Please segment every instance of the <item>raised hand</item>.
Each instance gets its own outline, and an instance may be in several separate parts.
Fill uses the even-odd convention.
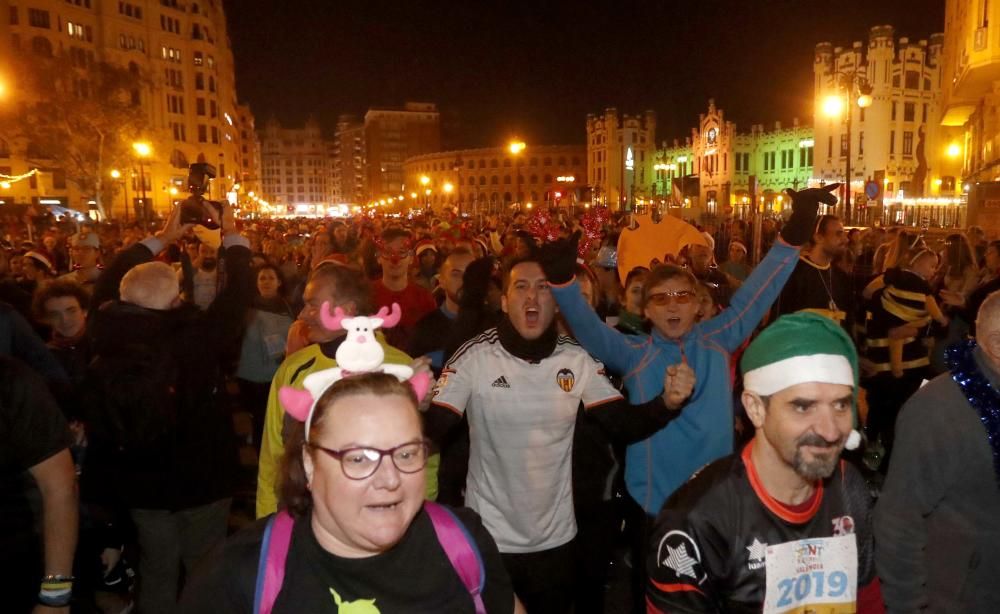
[[[675,411],[679,410],[690,397],[694,390],[696,378],[693,370],[683,358],[681,363],[668,366],[664,376],[664,388],[663,399],[668,409]]]
[[[791,197],[793,213],[781,231],[781,237],[787,243],[794,246],[802,246],[810,240],[815,231],[816,219],[819,204],[834,205],[838,202],[834,193],[842,184],[835,183],[819,188],[811,188],[799,191],[787,188],[786,193]]]

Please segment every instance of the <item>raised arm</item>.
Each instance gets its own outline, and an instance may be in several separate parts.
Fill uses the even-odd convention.
[[[833,192],[840,184],[832,184],[821,188],[813,188],[800,191],[786,190],[792,198],[793,213],[782,229],[780,237],[740,288],[733,296],[727,309],[703,325],[702,331],[707,336],[712,337],[730,352],[734,351],[747,339],[769,310],[794,270],[798,260],[800,247],[811,239],[816,229],[816,216],[820,202],[831,206],[837,202]]]

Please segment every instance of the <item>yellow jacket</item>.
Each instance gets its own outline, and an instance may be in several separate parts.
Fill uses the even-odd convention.
[[[277,490],[281,459],[284,453],[284,433],[286,420],[285,413],[278,399],[278,392],[282,386],[289,385],[301,388],[303,379],[311,373],[338,366],[336,361],[324,354],[319,344],[313,344],[305,347],[286,358],[274,375],[268,398],[258,469],[256,504],[256,517],[261,518],[277,511]],[[433,500],[437,495],[437,471],[440,459],[437,454],[429,459],[426,471],[427,481],[427,498]],[[379,331],[377,336],[385,351],[385,363],[409,364],[413,361],[407,354],[387,344]]]

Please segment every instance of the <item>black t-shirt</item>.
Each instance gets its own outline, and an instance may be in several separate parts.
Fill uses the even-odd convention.
[[[296,519],[286,565],[284,582],[273,609],[273,614],[358,612],[368,614],[474,612],[473,600],[439,544],[429,516],[421,509],[398,545],[384,553],[363,559],[348,559],[328,553],[317,543],[308,518]],[[252,612],[258,560],[266,520],[262,520],[236,534],[196,572],[183,600],[181,610],[193,614]],[[477,543],[485,568],[483,599],[487,612],[509,614],[513,609],[513,592],[495,543],[473,511],[462,508],[454,511]]]
[[[856,538],[858,589],[867,586],[875,577],[871,520],[872,502],[861,475],[842,460],[831,477],[823,481],[807,509],[791,510],[769,497],[751,469],[750,453],[752,442],[742,452],[714,462],[697,474],[668,500],[656,521],[647,561],[650,582],[647,586],[647,598],[654,612],[727,612],[737,614],[761,613],[765,595],[765,551],[767,546],[814,538],[822,538],[854,534]]]
[[[775,303],[775,314],[778,316],[805,310],[813,311],[837,321],[849,334],[853,334],[853,325],[855,304],[852,279],[839,268],[832,265],[820,266],[802,255]]]
[[[28,470],[70,446],[71,438],[66,422],[41,376],[27,366],[11,358],[0,356],[0,517],[3,521],[3,529],[0,533],[0,552],[7,552],[9,544],[22,541],[33,533],[33,517],[28,497],[35,486]]]

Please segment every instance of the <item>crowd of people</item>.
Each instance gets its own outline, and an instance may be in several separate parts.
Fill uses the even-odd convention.
[[[182,223],[179,207],[151,227],[40,218],[4,219],[0,266],[0,513],[4,521],[2,587],[11,612],[577,612],[996,612],[1000,595],[989,578],[1000,556],[1000,293],[1000,245],[978,229],[936,234],[902,227],[853,229],[818,209],[836,204],[831,188],[790,191],[791,215],[754,223],[728,219],[700,230],[696,241],[629,270],[619,270],[618,237],[656,219],[594,210],[493,214],[360,215],[343,219],[238,220],[225,207],[218,230]],[[233,533],[230,528],[242,444],[256,450],[255,522]],[[628,570],[624,598],[607,606],[612,561]],[[249,440],[240,441],[233,427],[235,410],[251,415]]]

